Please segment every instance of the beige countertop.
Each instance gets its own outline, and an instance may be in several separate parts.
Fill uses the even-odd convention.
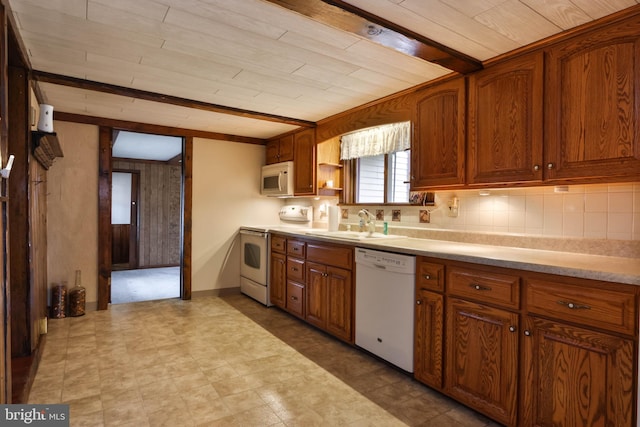
[[[503,246],[499,246],[407,237],[355,240],[307,234],[309,230],[273,227],[269,230],[301,238],[345,244],[353,246],[407,254],[428,256],[445,259],[509,268],[611,282],[640,285],[640,259],[564,252]]]

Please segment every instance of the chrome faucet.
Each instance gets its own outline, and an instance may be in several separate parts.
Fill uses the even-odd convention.
[[[375,218],[369,211],[365,209],[361,209],[358,213],[358,216],[364,220],[367,227],[367,228],[369,235],[373,234],[375,231]]]

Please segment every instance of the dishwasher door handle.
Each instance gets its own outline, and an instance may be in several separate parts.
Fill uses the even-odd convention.
[[[381,269],[386,270],[386,266],[377,264],[371,264],[378,269]]]

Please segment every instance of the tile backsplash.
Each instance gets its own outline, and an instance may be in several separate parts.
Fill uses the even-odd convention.
[[[479,190],[436,191],[435,206],[348,206],[349,212],[348,219],[342,219],[342,224],[358,224],[357,212],[363,207],[378,215],[380,210],[384,210],[384,221],[388,221],[389,225],[442,230],[484,232],[525,236],[556,237],[617,240],[640,240],[640,183],[579,185],[564,187],[567,192],[556,192],[564,188],[549,186],[489,190],[489,195],[481,196]],[[457,198],[457,216],[452,216],[450,207],[453,197]],[[420,211],[428,210],[428,215]],[[427,216],[430,222],[424,222]]]

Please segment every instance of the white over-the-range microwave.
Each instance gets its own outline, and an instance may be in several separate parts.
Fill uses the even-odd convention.
[[[263,195],[277,197],[286,197],[294,195],[294,179],[293,162],[289,161],[262,166],[261,178],[261,194]]]

